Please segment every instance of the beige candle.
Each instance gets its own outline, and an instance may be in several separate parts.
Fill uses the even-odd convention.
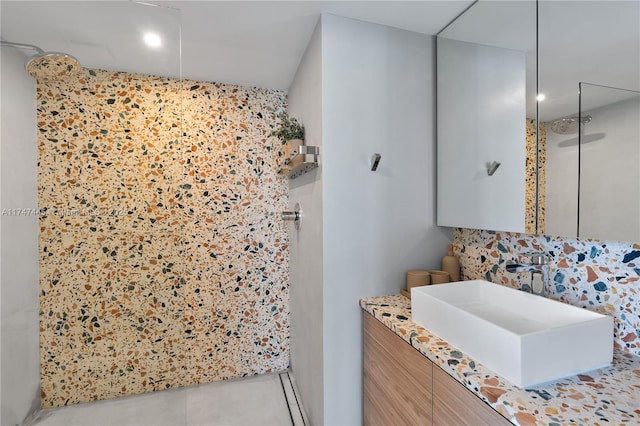
[[[430,270],[429,272],[431,276],[431,283],[434,284],[440,284],[450,282],[450,276],[448,272],[439,270]]]
[[[429,271],[423,270],[409,270],[406,274],[406,287],[409,292],[414,287],[423,286],[431,284],[431,279]]]

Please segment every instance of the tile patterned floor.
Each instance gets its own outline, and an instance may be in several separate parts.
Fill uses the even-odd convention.
[[[218,382],[183,388],[112,399],[57,408],[41,410],[30,425],[35,426],[193,426],[199,425],[278,426],[283,425],[304,426],[308,425],[295,390],[294,382],[288,372],[250,377],[231,381]]]

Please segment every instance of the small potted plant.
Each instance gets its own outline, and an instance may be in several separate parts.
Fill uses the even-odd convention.
[[[299,152],[299,147],[304,144],[305,131],[303,125],[299,123],[297,119],[289,116],[284,111],[277,116],[280,122],[279,128],[275,129],[268,135],[278,137],[284,146],[282,150],[278,150],[278,156],[280,157],[281,165],[286,167]]]
[[[269,135],[278,137],[282,142],[282,144],[286,144],[292,140],[298,140],[303,141],[305,135],[304,126],[300,124],[296,118],[289,117],[284,111],[277,116],[280,121],[280,126],[277,130],[273,130]]]

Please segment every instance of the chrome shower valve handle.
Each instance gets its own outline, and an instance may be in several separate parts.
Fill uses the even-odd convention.
[[[302,221],[302,213],[303,213],[301,208],[300,203],[296,203],[294,211],[282,211],[281,216],[282,220],[287,221],[293,221],[295,226],[296,230],[300,230]]]

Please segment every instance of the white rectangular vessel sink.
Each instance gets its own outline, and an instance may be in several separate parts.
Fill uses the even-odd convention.
[[[525,388],[608,365],[613,358],[613,318],[583,309],[482,280],[474,280],[412,288],[411,303],[413,321],[422,326],[521,388]]]

